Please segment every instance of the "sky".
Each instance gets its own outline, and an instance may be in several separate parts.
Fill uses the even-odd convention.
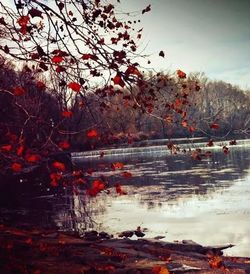
[[[206,76],[213,80],[222,80],[232,84],[236,85],[245,90],[250,90],[250,0],[120,0],[120,4],[116,7],[124,12],[131,12],[138,11],[139,17],[143,30],[142,43],[141,48],[147,47],[142,52],[146,54],[151,54],[152,67],[158,71],[174,71],[179,68],[187,73],[192,72],[204,72]],[[147,6],[151,3],[151,11],[142,15],[140,11]],[[165,58],[159,57],[158,53],[162,49],[165,53]],[[3,0],[4,4],[13,5],[13,0]],[[105,0],[109,2],[117,3],[117,0]]]
[[[142,24],[144,29],[143,44],[146,45],[145,53],[152,53],[152,65],[158,70],[172,70],[180,69],[186,72],[204,72],[211,79],[223,80],[232,84],[237,85],[244,89],[250,89],[250,0],[153,0],[149,1],[141,0],[120,0],[123,11],[132,11],[141,10],[151,3],[151,11],[140,16],[142,20]],[[165,59],[158,56],[160,50],[165,51]]]

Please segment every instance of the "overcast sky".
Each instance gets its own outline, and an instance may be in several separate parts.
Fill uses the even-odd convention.
[[[142,16],[142,23],[144,27],[144,36],[143,40],[145,44],[148,42],[146,52],[154,53],[153,58],[153,65],[159,69],[175,70],[180,68],[186,72],[197,71],[203,71],[210,79],[220,79],[238,85],[242,88],[250,88],[250,0],[153,0],[149,1],[141,0],[121,0],[121,7],[126,11],[140,10],[151,3],[152,11]],[[164,50],[166,55],[165,59],[157,57],[159,50]]]
[[[120,0],[121,4],[117,7],[125,11],[140,11],[140,18],[144,29],[143,36],[143,44],[148,46],[143,53],[152,53],[152,65],[157,70],[173,70],[180,69],[186,72],[204,72],[209,78],[221,80],[238,85],[244,89],[250,89],[250,0]],[[151,11],[142,15],[141,10],[151,3]],[[159,50],[164,50],[166,56],[164,59],[158,56]],[[13,0],[3,0],[4,3],[13,5]],[[117,3],[117,0],[110,1]]]

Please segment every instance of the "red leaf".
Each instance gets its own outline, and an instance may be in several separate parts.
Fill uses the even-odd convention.
[[[39,155],[35,154],[29,154],[25,156],[26,160],[27,161],[31,163],[34,163],[39,161],[41,158]]]
[[[182,72],[184,71],[178,70],[177,69],[177,74],[179,78],[182,78],[180,79],[186,78],[186,73]]]
[[[62,149],[69,149],[70,147],[70,143],[69,142],[65,140],[66,141],[61,141],[58,146]]]
[[[213,140],[209,140],[209,142],[205,145],[209,147],[215,146],[214,145]]]
[[[55,56],[52,58],[52,62],[57,64],[62,62],[63,61],[63,57],[59,56]]]
[[[22,165],[19,163],[13,163],[11,167],[11,169],[15,172],[20,172],[22,169]]]
[[[51,180],[50,185],[53,187],[57,187],[59,184],[57,180]]]
[[[151,9],[151,5],[149,5],[144,9],[142,10],[142,14],[143,14],[150,11]]]
[[[190,126],[189,128],[189,132],[192,132],[190,133],[195,132],[195,130],[196,130],[194,126]]]
[[[56,169],[63,171],[65,170],[65,166],[64,163],[63,163],[56,161],[52,163],[52,167],[54,167]]]
[[[229,145],[236,145],[237,144],[236,140],[231,140],[229,143]]]
[[[28,14],[30,14],[32,18],[37,17],[43,18],[42,13],[42,12],[37,9],[33,8],[30,10],[29,10]]]
[[[72,82],[68,84],[68,87],[74,91],[76,92],[80,92],[81,85],[76,82]]]
[[[92,184],[92,188],[95,189],[97,189],[99,191],[103,190],[105,187],[104,183],[101,181],[97,179],[98,180],[94,180]]]
[[[66,69],[65,68],[61,66],[57,66],[56,69],[57,74],[58,73],[66,71]]]
[[[182,126],[184,127],[188,127],[188,123],[187,120],[183,120],[181,123]]]
[[[122,195],[126,195],[127,193],[128,192],[124,191],[119,183],[117,183],[116,185],[115,183],[116,192],[117,194]]]
[[[133,175],[129,172],[125,171],[126,172],[122,172],[121,175],[125,178],[131,178],[132,176]]]
[[[124,166],[124,164],[120,162],[116,162],[118,163],[114,163],[111,165],[112,169],[115,169],[113,170],[118,169],[122,169]]]
[[[96,60],[99,58],[97,56],[90,54],[83,54],[81,58],[81,59],[86,60],[93,59],[91,60]]]
[[[132,65],[128,66],[128,67],[125,73],[127,75],[133,74],[134,75],[138,75],[136,76],[141,77],[142,76],[138,69],[134,66],[130,66]]]
[[[116,85],[120,85],[122,87],[126,86],[125,85],[125,84],[120,75],[118,73],[113,79],[114,84]]]
[[[1,150],[5,152],[10,152],[12,149],[12,145],[8,144],[9,145],[5,145],[1,146]]]
[[[224,154],[228,154],[230,152],[228,147],[224,146],[223,145],[223,149],[222,147]]]
[[[20,156],[23,154],[24,150],[24,146],[22,145],[18,147],[16,153],[19,157]]]
[[[62,112],[62,116],[68,118],[72,117],[73,116],[73,112],[71,111],[65,110]]]
[[[164,58],[165,56],[164,52],[162,51],[160,51],[159,53],[159,57],[160,56]]]
[[[219,124],[215,123],[214,123],[210,125],[210,128],[213,129],[218,129],[219,128]]]
[[[59,181],[62,177],[62,174],[54,172],[55,173],[51,173],[50,175],[50,179],[55,181]]]
[[[19,86],[20,87],[17,87],[13,88],[13,92],[12,92],[14,96],[20,96],[26,93],[25,89],[23,89],[23,88]]]
[[[22,27],[27,27],[27,25],[30,19],[29,16],[21,16],[17,21],[18,24]]]
[[[41,90],[43,90],[47,87],[46,86],[42,81],[37,81],[36,84],[37,88]]]
[[[97,131],[94,129],[90,130],[87,132],[87,137],[90,138],[96,138],[98,135]]]

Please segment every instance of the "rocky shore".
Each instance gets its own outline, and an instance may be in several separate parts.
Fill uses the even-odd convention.
[[[115,239],[106,233],[88,232],[82,237],[56,231],[41,230],[36,228],[30,229],[16,228],[0,224],[0,274],[11,274],[15,273],[22,274],[76,274],[84,273],[88,274],[93,273],[155,273],[159,274],[178,273],[250,273],[250,258],[223,256],[223,249],[232,247],[232,245],[224,246],[202,246],[192,241],[186,241],[170,243],[155,239],[142,239],[132,240],[126,237],[126,235],[119,235],[124,238]]]

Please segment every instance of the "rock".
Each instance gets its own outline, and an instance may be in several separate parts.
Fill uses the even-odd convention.
[[[155,236],[153,239],[159,240],[165,238],[165,236]]]
[[[102,232],[99,233],[99,237],[102,239],[108,239],[112,238],[112,235],[110,235],[107,233],[102,231]]]
[[[137,231],[134,232],[137,237],[144,237],[145,235],[146,234],[140,231],[135,230]]]
[[[118,236],[119,237],[124,237],[129,238],[133,236],[134,235],[134,231],[125,231],[121,232]]]

